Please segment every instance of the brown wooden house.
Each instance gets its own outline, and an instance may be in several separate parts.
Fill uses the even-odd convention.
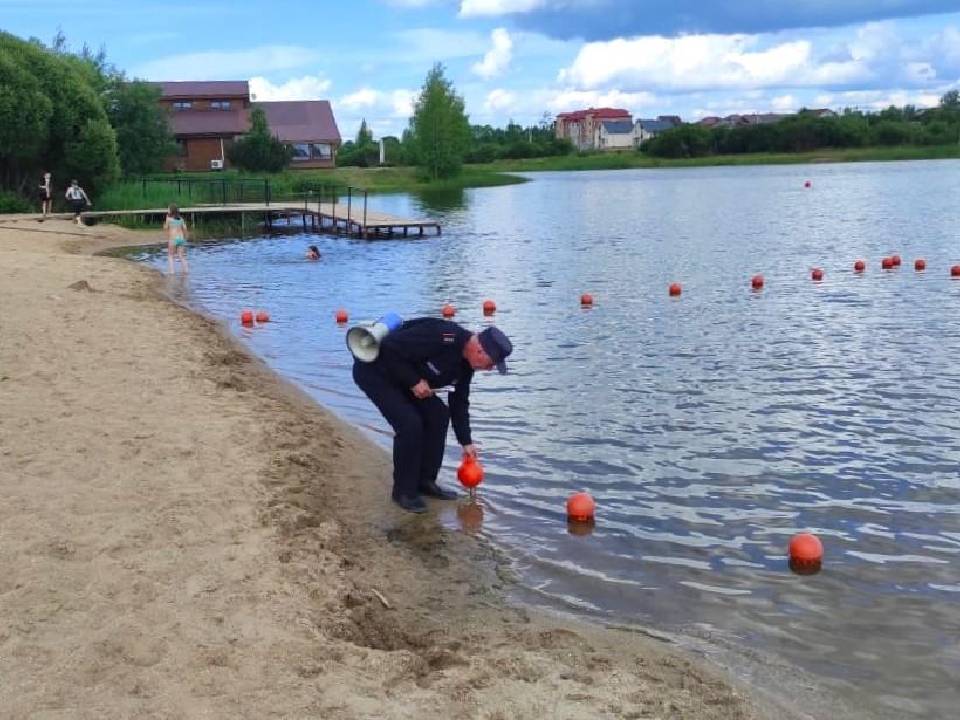
[[[251,103],[248,83],[243,81],[156,82],[161,91],[161,104],[168,110],[171,128],[178,148],[177,154],[165,162],[165,170],[200,171],[218,170],[229,167],[228,149],[235,139],[249,130]],[[342,142],[329,101],[286,101],[255,103],[265,112],[270,130],[282,141],[291,144],[294,150],[292,168],[313,168],[334,167],[336,152]]]
[[[157,82],[161,90],[161,104],[169,110],[170,125],[178,147],[177,155],[166,160],[165,169],[195,171],[228,168],[227,149],[235,138],[249,129],[250,100],[248,83],[244,81]]]

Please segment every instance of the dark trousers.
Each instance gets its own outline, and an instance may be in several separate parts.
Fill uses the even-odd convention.
[[[409,389],[398,386],[385,376],[377,364],[354,361],[353,376],[355,382],[371,400],[395,431],[393,447],[394,475],[393,495],[417,496],[420,488],[435,482],[442,463],[450,417],[448,408],[436,395],[422,400],[416,399]]]

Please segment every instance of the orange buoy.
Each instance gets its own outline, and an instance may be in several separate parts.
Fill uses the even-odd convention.
[[[920,272],[924,271],[926,267],[926,263],[924,259],[920,258],[915,260],[914,266],[916,271]]]
[[[442,317],[447,318],[451,318],[455,316],[456,310],[453,306],[449,304],[445,304],[441,310]]]
[[[902,264],[902,260],[901,256],[895,254],[891,256],[892,264],[893,262],[894,267],[900,267]]]
[[[789,543],[788,552],[791,569],[800,570],[819,570],[823,557],[823,545],[816,535],[809,533],[800,533],[793,536]]]
[[[585,293],[581,295],[580,302],[582,306],[593,306],[593,297],[590,293]]]
[[[486,315],[493,315],[496,311],[496,303],[492,300],[485,300],[483,304],[483,313]]]
[[[824,274],[823,270],[819,268],[814,268],[811,272],[811,277],[813,281],[822,281]]]
[[[462,485],[466,488],[471,489],[475,488],[482,482],[484,474],[482,467],[477,459],[470,455],[465,455],[457,471],[457,476]]]
[[[751,285],[752,289],[757,290],[761,290],[764,286],[764,280],[763,276],[758,274],[752,277],[751,281]]]
[[[335,319],[338,324],[344,324],[348,322],[349,317],[347,311],[344,309],[338,309],[335,314]]]
[[[854,264],[854,271],[858,273],[864,272],[866,268],[866,264],[864,260],[857,260]]]
[[[256,323],[266,323],[270,321],[270,317],[268,313],[264,310],[259,310],[256,315]]]
[[[812,187],[812,183],[810,180],[806,180],[804,183],[804,187],[807,188],[808,188]]]
[[[881,262],[882,269],[889,270],[894,268],[894,263],[892,257],[884,257]]]
[[[590,494],[586,492],[576,492],[568,498],[566,507],[568,520],[575,522],[594,522],[596,505]]]
[[[673,297],[680,296],[682,292],[682,286],[678,283],[672,283],[669,287],[668,291],[669,295]]]
[[[242,325],[252,325],[254,321],[254,313],[250,310],[243,310],[240,317]]]
[[[960,265],[955,265],[953,266],[952,266],[950,271],[951,275],[951,277],[960,277]]]

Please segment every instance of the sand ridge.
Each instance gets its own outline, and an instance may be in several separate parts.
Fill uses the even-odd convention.
[[[106,247],[158,241],[156,237],[107,227],[81,229],[55,219],[44,223],[0,223],[0,595],[0,718],[467,718],[509,720],[516,718],[751,718],[767,716],[719,673],[655,640],[510,607],[502,599],[503,571],[493,550],[469,535],[444,528],[433,513],[412,517],[389,504],[389,456],[275,376],[213,321],[174,305],[165,295],[169,279],[127,261],[90,254]]]

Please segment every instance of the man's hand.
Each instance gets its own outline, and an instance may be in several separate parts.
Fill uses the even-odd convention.
[[[421,379],[418,383],[411,388],[411,391],[417,399],[424,399],[433,395],[433,391],[425,379]]]
[[[463,452],[465,456],[469,456],[473,458],[473,459],[477,459],[478,453],[475,445],[473,444],[463,445]]]

